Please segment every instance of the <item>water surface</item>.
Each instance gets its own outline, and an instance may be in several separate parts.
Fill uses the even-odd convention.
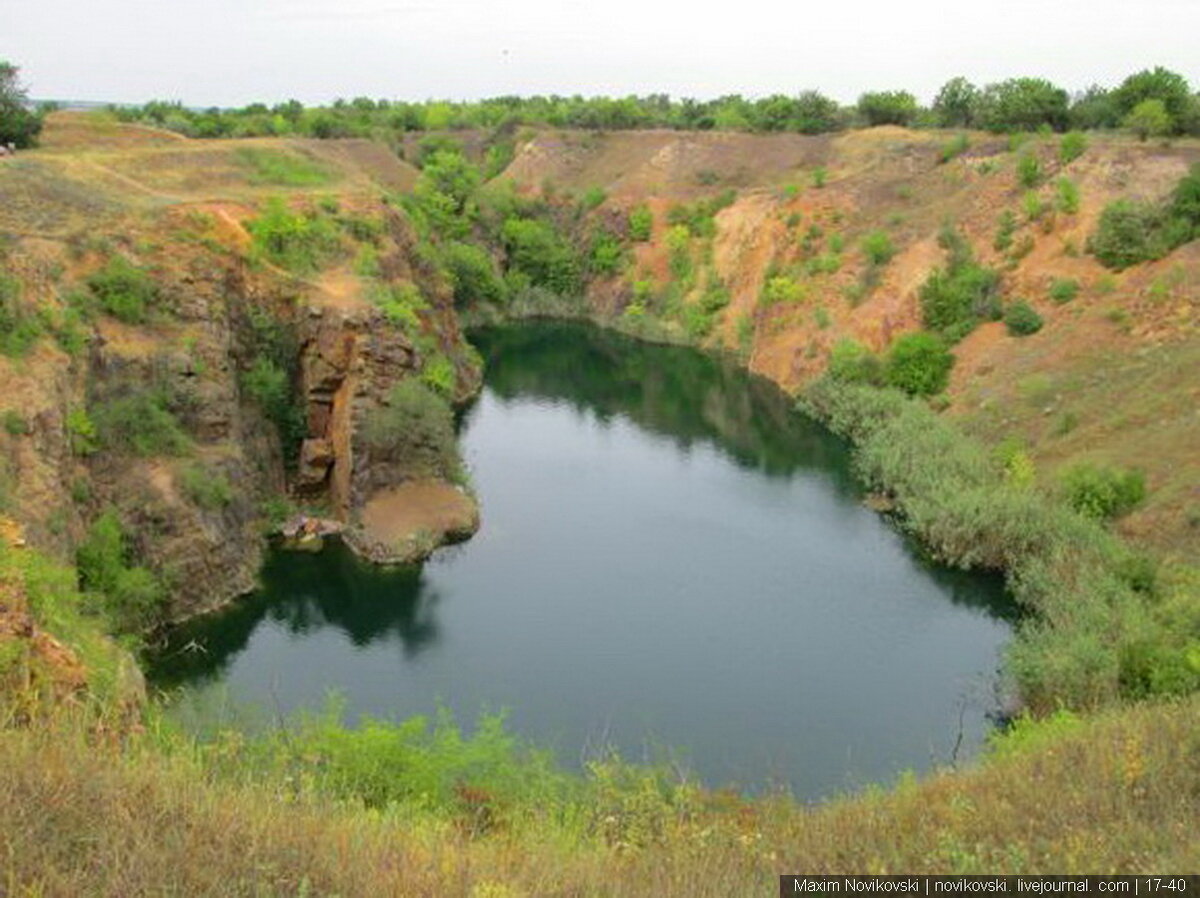
[[[1011,608],[996,579],[955,573],[926,563],[886,521],[863,506],[844,444],[804,416],[771,384],[694,350],[645,345],[582,325],[525,324],[475,335],[487,364],[485,390],[462,422],[462,444],[482,506],[483,528],[469,543],[440,552],[420,569],[384,571],[360,564],[337,545],[318,555],[273,553],[263,572],[263,589],[227,612],[180,628],[151,671],[159,685],[183,685],[192,696],[215,690],[278,712],[321,705],[330,689],[342,693],[350,720],[362,712],[398,718],[447,706],[468,723],[482,710],[508,709],[511,729],[555,750],[568,765],[610,744],[631,760],[654,759],[665,746],[710,785],[785,786],[810,799],[949,760],[961,733],[960,758],[978,746],[987,725],[1000,649],[1010,633]]]

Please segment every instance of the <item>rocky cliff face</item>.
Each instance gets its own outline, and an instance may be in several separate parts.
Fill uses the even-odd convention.
[[[402,460],[378,458],[364,438],[364,422],[401,380],[418,375],[433,353],[452,360],[455,396],[462,399],[478,388],[479,372],[460,335],[447,288],[415,271],[406,256],[404,223],[393,215],[382,261],[394,279],[416,281],[426,304],[415,334],[395,324],[362,295],[334,295],[319,284],[250,265],[237,254],[171,240],[120,247],[123,256],[156,275],[155,307],[136,325],[97,314],[72,354],[45,338],[21,358],[0,357],[0,378],[8,393],[0,402],[8,426],[0,434],[3,464],[0,500],[27,525],[30,542],[68,561],[102,510],[116,509],[125,530],[128,557],[156,573],[168,596],[161,616],[173,620],[220,606],[254,586],[271,524],[268,508],[285,509],[285,499],[352,526],[371,496],[411,478]],[[96,255],[72,260],[64,246],[18,245],[5,262],[22,286],[20,302],[64,310],[65,289],[46,273],[73,267],[79,284],[100,264]],[[266,357],[282,380],[284,412],[300,420],[294,431],[281,428],[251,382]],[[140,435],[147,417],[154,419],[151,438]]]

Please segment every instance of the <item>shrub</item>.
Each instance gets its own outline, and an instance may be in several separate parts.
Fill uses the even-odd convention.
[[[137,324],[145,321],[148,309],[158,297],[158,286],[145,270],[135,266],[120,255],[111,257],[105,267],[88,278],[88,286],[105,312],[126,323]]]
[[[65,422],[72,451],[76,455],[85,456],[95,452],[99,447],[99,437],[95,426],[86,409],[81,407],[70,410],[66,416]]]
[[[1041,183],[1043,176],[1041,164],[1037,157],[1031,153],[1027,153],[1020,156],[1017,163],[1016,170],[1019,184],[1026,188],[1035,188]]]
[[[457,381],[457,375],[453,364],[448,357],[440,353],[436,353],[431,357],[427,359],[420,374],[422,382],[440,395],[448,399],[452,399],[454,394]]]
[[[1163,215],[1158,209],[1148,204],[1122,199],[1108,204],[1103,210],[1095,232],[1089,237],[1087,248],[1105,266],[1115,270],[1121,270],[1137,263],[1160,257],[1166,250],[1161,236]]]
[[[782,303],[795,303],[801,301],[806,296],[802,285],[786,275],[774,275],[765,281],[761,292],[759,301],[761,305],[766,306]]]
[[[811,172],[811,182],[813,187],[818,188],[824,187],[827,181],[828,175],[827,169],[823,166],[819,166]]]
[[[630,239],[636,242],[644,242],[650,240],[653,224],[653,215],[649,207],[643,204],[636,207],[630,212],[628,223]]]
[[[1037,192],[1033,190],[1029,190],[1023,195],[1022,202],[1023,211],[1027,219],[1032,222],[1040,219],[1046,213],[1046,205]]]
[[[997,232],[993,242],[993,248],[999,252],[1006,252],[1013,244],[1013,236],[1017,226],[1016,217],[1011,210],[1004,210],[999,219]]]
[[[605,230],[598,230],[592,235],[588,251],[587,266],[590,273],[597,275],[610,277],[619,273],[625,262],[625,249],[620,240],[615,234]]]
[[[883,364],[877,355],[855,340],[848,338],[842,338],[835,343],[832,349],[827,370],[828,375],[835,380],[848,383],[857,383],[881,386],[885,383],[885,374]]]
[[[1160,258],[1174,248],[1200,236],[1200,164],[1194,166],[1177,184],[1169,201],[1160,205],[1137,203],[1123,198],[1110,204],[1103,211],[1096,231],[1089,237],[1088,248],[1107,267],[1119,270],[1139,262]]]
[[[891,260],[895,254],[896,250],[888,234],[883,231],[877,230],[871,232],[864,237],[861,244],[864,254],[871,265],[880,266],[884,265]]]
[[[964,153],[969,148],[970,144],[969,137],[965,134],[958,134],[949,141],[942,144],[939,150],[939,161],[944,164]]]
[[[1023,300],[1017,300],[1009,304],[1004,314],[1004,321],[1009,333],[1014,336],[1026,336],[1038,332],[1042,327],[1044,322],[1039,313]]]
[[[1151,137],[1160,137],[1171,133],[1173,126],[1173,122],[1162,101],[1158,99],[1147,99],[1137,104],[1123,120],[1123,126],[1144,141]]]
[[[443,256],[453,287],[455,303],[461,308],[476,302],[498,303],[506,298],[505,285],[490,254],[477,245],[452,241],[447,244]]]
[[[398,283],[377,285],[370,293],[370,299],[381,311],[389,323],[412,335],[420,325],[419,313],[426,310],[428,306],[420,291],[412,282],[403,281]],[[502,287],[507,292],[507,285]]]
[[[594,186],[585,191],[581,199],[581,204],[584,209],[589,211],[598,207],[604,203],[607,198],[607,193],[602,187]]]
[[[1140,471],[1080,463],[1065,471],[1062,478],[1062,487],[1066,500],[1076,511],[1096,519],[1110,519],[1122,516],[1138,505],[1146,495],[1144,476]]]
[[[320,268],[335,256],[340,246],[337,231],[329,217],[317,212],[304,213],[291,211],[281,198],[276,197],[268,200],[259,216],[247,222],[246,227],[252,237],[255,251],[273,263],[290,271],[302,273],[310,273]]]
[[[145,568],[131,565],[129,550],[120,520],[115,510],[109,507],[92,525],[76,553],[76,562],[81,587],[90,594],[97,597],[103,610],[120,630],[129,631],[143,628],[155,620],[166,598],[166,593],[153,573]]]
[[[1056,183],[1057,200],[1059,209],[1067,214],[1074,214],[1078,212],[1080,201],[1080,194],[1078,186],[1074,181],[1066,177],[1060,177]]]
[[[457,456],[452,410],[446,400],[419,379],[410,377],[401,381],[389,393],[387,403],[368,414],[364,426],[364,435],[375,457],[402,463],[419,473],[448,477],[456,470]]]
[[[140,456],[181,455],[189,449],[190,441],[170,409],[162,392],[157,390],[140,390],[99,403],[90,409],[90,416],[94,420],[100,443],[108,448]]]
[[[501,237],[508,254],[509,266],[527,276],[531,285],[547,288],[561,295],[573,295],[579,291],[579,265],[573,249],[549,223],[534,219],[511,217],[504,222]]]
[[[954,363],[954,356],[950,353],[942,339],[933,334],[921,332],[901,336],[893,344],[888,354],[885,367],[885,377],[887,383],[911,395],[934,395],[944,390],[949,381],[949,375]]]
[[[1080,287],[1078,281],[1068,278],[1055,278],[1051,284],[1049,291],[1050,298],[1056,303],[1061,305],[1072,301],[1078,294]]]
[[[0,353],[10,356],[22,356],[27,352],[41,335],[42,325],[38,318],[21,300],[21,284],[16,278],[0,270]]]
[[[207,510],[217,510],[227,506],[233,501],[233,491],[231,483],[223,471],[200,462],[191,462],[180,467],[177,476],[184,493],[193,503]]]
[[[1088,144],[1087,138],[1081,131],[1070,131],[1063,136],[1059,145],[1059,161],[1066,166],[1079,157],[1086,151]]]
[[[942,334],[950,342],[956,342],[972,330],[982,320],[994,320],[1000,317],[999,274],[974,262],[969,246],[957,232],[947,229],[940,238],[950,257],[948,266],[931,273],[919,290],[924,327]]]
[[[4,430],[11,436],[22,436],[30,433],[31,429],[24,416],[18,411],[14,409],[7,409],[0,417],[2,421]]]

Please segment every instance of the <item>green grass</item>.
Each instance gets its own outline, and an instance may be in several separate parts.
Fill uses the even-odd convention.
[[[286,150],[244,147],[236,150],[237,161],[248,171],[250,182],[257,185],[288,187],[306,187],[327,185],[334,179],[333,172],[326,166],[311,158]]]

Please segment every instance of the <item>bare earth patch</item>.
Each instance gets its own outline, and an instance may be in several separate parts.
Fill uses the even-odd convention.
[[[377,562],[409,562],[422,558],[439,545],[467,537],[479,527],[478,508],[473,498],[457,487],[442,481],[429,479],[413,481],[377,493],[366,502],[360,514],[360,527],[346,537],[357,552]]]

